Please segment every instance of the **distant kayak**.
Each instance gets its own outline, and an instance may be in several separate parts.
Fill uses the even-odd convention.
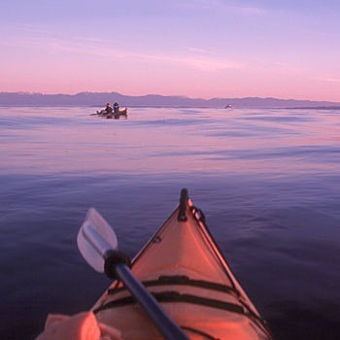
[[[121,117],[127,117],[128,111],[128,109],[126,108],[124,109],[118,111],[120,112],[102,113],[102,111],[97,111],[95,115],[101,116],[101,117],[109,119],[119,119]]]

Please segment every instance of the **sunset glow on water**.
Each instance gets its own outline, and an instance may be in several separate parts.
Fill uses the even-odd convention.
[[[56,172],[75,175],[83,173],[122,174],[166,174],[174,171],[185,174],[199,173],[211,175],[261,173],[268,173],[282,176],[335,170],[338,163],[336,146],[340,141],[339,114],[335,111],[307,110],[240,110],[228,111],[221,109],[191,109],[137,108],[132,110],[128,120],[105,120],[90,115],[95,109],[86,107],[81,109],[77,108],[31,108],[1,109],[3,135],[1,172],[32,174],[52,174]],[[5,141],[12,141],[10,149]]]
[[[209,227],[236,276],[272,329],[277,339],[303,339],[313,332],[315,339],[335,339],[339,331],[340,281],[339,253],[340,197],[339,184],[340,176],[340,128],[339,111],[328,110],[243,110],[160,108],[129,108],[128,119],[110,120],[91,115],[97,108],[1,107],[0,112],[0,164],[1,194],[0,217],[2,236],[0,245],[6,256],[1,258],[0,265],[5,275],[0,285],[3,292],[1,337],[8,339],[34,338],[42,329],[47,312],[71,314],[90,308],[110,282],[89,268],[78,253],[75,241],[78,229],[89,207],[95,206],[116,229],[122,249],[133,257],[176,205],[180,189],[187,186],[191,198],[206,214]]]

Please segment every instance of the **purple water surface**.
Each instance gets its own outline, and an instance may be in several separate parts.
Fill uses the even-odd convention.
[[[194,203],[205,211],[210,229],[238,279],[269,325],[276,339],[340,339],[340,114],[335,110],[237,110],[162,108],[130,108],[128,120],[108,120],[89,115],[97,108],[2,108],[0,112],[0,222],[1,276],[0,287],[2,293],[0,339],[33,339],[42,329],[48,312],[71,314],[90,308],[109,284],[109,280],[89,268],[79,254],[76,245],[77,232],[89,206],[95,206],[116,229],[122,250],[133,256],[168,216],[176,205],[180,189],[186,186]]]

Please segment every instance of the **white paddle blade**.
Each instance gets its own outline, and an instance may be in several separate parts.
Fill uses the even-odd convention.
[[[93,208],[90,208],[84,221],[79,231],[77,239],[77,244],[80,251],[85,260],[98,272],[104,272],[104,257],[106,252],[111,249],[116,250],[118,247],[118,243],[117,238],[113,230],[100,214]]]

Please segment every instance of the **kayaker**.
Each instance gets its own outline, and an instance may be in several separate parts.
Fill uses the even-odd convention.
[[[107,103],[105,108],[103,114],[108,114],[112,113],[113,110],[110,103]]]
[[[114,113],[119,113],[119,105],[116,101],[114,104],[114,108],[112,109],[114,109]]]
[[[101,110],[102,111],[97,111],[97,114],[103,115],[112,114],[113,110],[111,104],[109,103],[107,103],[105,109]]]

